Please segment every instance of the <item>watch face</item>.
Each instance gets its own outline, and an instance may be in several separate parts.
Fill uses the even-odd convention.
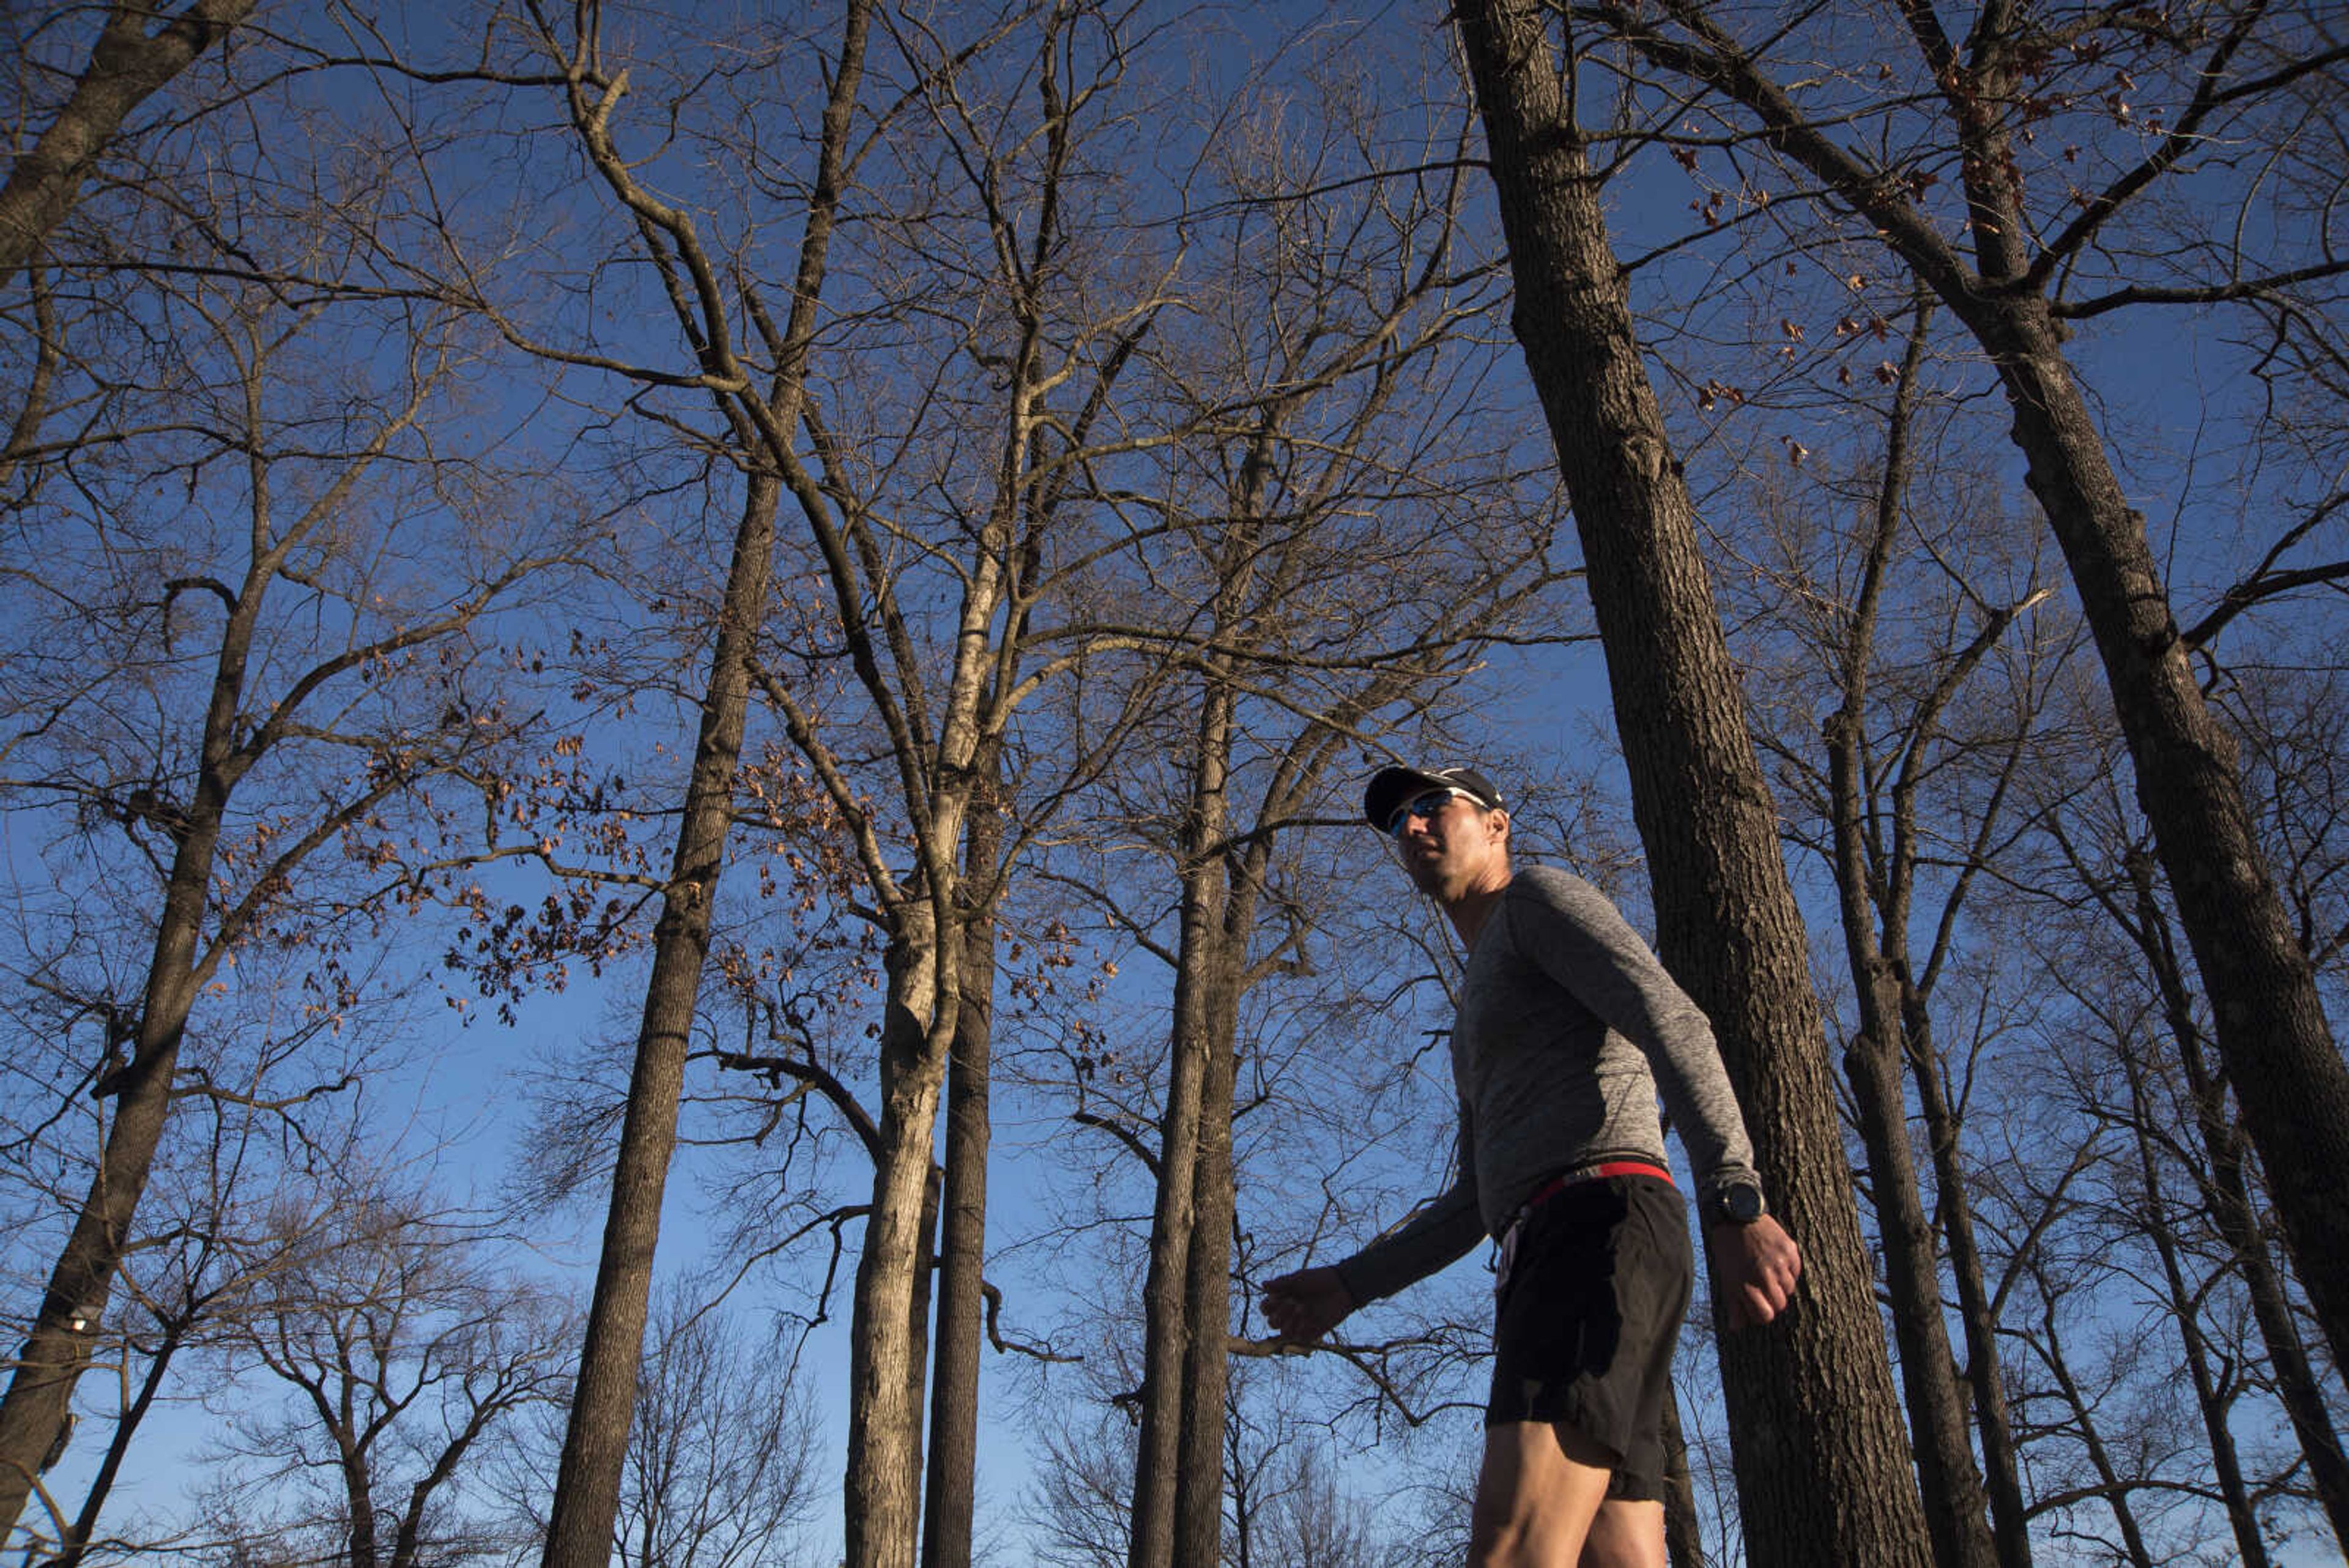
[[[1723,1217],[1734,1222],[1743,1224],[1751,1223],[1762,1217],[1764,1207],[1761,1191],[1750,1184],[1739,1183],[1722,1189],[1719,1195],[1719,1202]]]

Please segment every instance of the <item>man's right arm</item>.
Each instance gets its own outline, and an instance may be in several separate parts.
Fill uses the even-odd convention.
[[[1340,1264],[1306,1269],[1266,1282],[1262,1307],[1268,1323],[1281,1338],[1308,1341],[1319,1338],[1363,1303],[1392,1294],[1466,1254],[1485,1234],[1474,1174],[1474,1152],[1464,1115],[1455,1179],[1449,1189],[1418,1208],[1404,1222]]]

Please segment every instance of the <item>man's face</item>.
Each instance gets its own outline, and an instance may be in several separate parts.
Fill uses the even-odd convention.
[[[1429,789],[1411,797],[1399,813],[1393,833],[1404,869],[1419,889],[1444,904],[1506,880],[1506,814],[1486,809],[1464,792],[1450,789]]]

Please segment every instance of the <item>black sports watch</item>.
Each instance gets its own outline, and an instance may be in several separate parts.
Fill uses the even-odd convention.
[[[1759,1185],[1739,1179],[1712,1189],[1707,1199],[1708,1220],[1714,1223],[1753,1224],[1765,1215],[1767,1207]]]

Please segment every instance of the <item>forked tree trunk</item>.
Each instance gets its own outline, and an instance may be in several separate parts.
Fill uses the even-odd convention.
[[[1556,443],[1580,535],[1654,892],[1661,957],[1713,1022],[1746,1114],[1771,1199],[1807,1256],[1801,1287],[1782,1324],[1719,1338],[1749,1561],[1760,1568],[1922,1568],[1931,1557],[1879,1327],[1840,1133],[1803,926],[1779,855],[1775,815],[1743,721],[1743,705],[1697,542],[1692,506],[1672,461],[1584,151],[1544,30],[1547,8],[1532,0],[1465,0],[1456,10],[1484,121],[1516,286],[1516,326]]]

